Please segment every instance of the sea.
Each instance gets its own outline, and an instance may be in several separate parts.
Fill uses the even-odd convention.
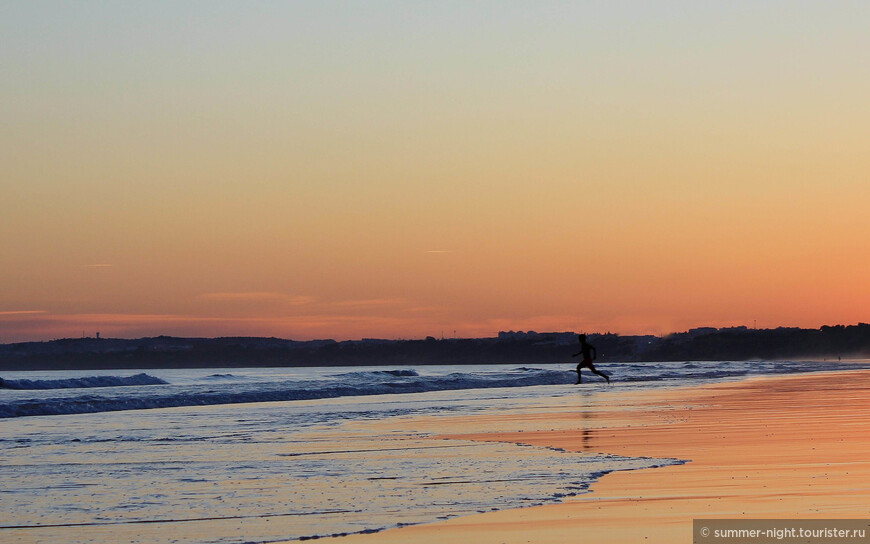
[[[826,361],[719,361],[658,363],[602,363],[596,366],[613,378],[611,386],[586,371],[581,385],[571,364],[532,365],[271,368],[8,372],[0,374],[0,542],[258,543],[318,539],[437,521],[477,513],[555,503],[588,493],[591,485],[606,473],[686,463],[686,459],[617,456],[591,452],[572,452],[526,445],[440,438],[437,421],[452,422],[454,432],[476,416],[505,421],[500,429],[511,429],[509,415],[559,406],[581,412],[595,408],[589,399],[604,398],[612,403],[628,391],[691,386],[758,376],[868,368],[866,363]],[[550,428],[545,418],[537,418],[542,429]]]

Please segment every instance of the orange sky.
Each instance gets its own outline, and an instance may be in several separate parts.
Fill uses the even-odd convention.
[[[449,2],[435,4],[326,2],[126,5],[6,2],[0,10],[0,93],[0,203],[0,343],[70,336],[246,335],[312,338],[487,336],[511,329],[661,333],[707,325],[805,326],[870,321],[870,213],[867,151],[870,147],[869,7],[859,4],[596,4]]]

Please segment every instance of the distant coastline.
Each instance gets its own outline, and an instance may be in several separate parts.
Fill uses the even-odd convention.
[[[569,362],[577,340],[574,332],[520,332],[509,331],[490,338],[401,340],[367,339],[351,341],[319,340],[305,341],[252,337],[186,338],[164,336],[135,339],[84,338],[8,344],[0,344],[0,370],[67,370],[155,368],[350,366],[460,364],[540,364]],[[784,328],[771,329],[731,328],[699,328],[663,336],[626,336],[614,334],[589,334],[589,339],[597,348],[602,362],[783,359],[861,358],[870,356],[870,324],[824,326],[819,329]]]
[[[508,331],[491,338],[463,338],[411,340],[364,339],[343,341],[327,340],[294,341],[277,338],[238,337],[210,338],[182,338],[166,336],[134,339],[100,338],[76,338],[0,345],[0,370],[75,370],[141,368],[203,368],[386,365],[481,364],[541,364],[570,362],[577,339],[574,332],[520,332]],[[719,329],[707,327],[661,336],[625,336],[614,334],[590,334],[588,340],[598,348],[602,362],[645,361],[860,358],[870,356],[870,324],[837,325],[811,329],[790,328],[760,329],[737,327]]]

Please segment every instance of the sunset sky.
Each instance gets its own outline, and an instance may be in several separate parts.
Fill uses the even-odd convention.
[[[701,326],[803,327],[870,320],[870,2],[372,2],[178,2],[54,2],[5,0],[0,8],[0,343],[80,336],[275,336],[292,339],[495,335],[500,330],[663,333]]]

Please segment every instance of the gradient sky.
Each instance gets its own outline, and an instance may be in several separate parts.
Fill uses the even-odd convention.
[[[0,12],[0,343],[70,336],[246,335],[312,338],[487,336],[510,329],[663,334],[696,326],[803,326],[870,321],[870,2],[328,2],[53,2],[5,0]]]

